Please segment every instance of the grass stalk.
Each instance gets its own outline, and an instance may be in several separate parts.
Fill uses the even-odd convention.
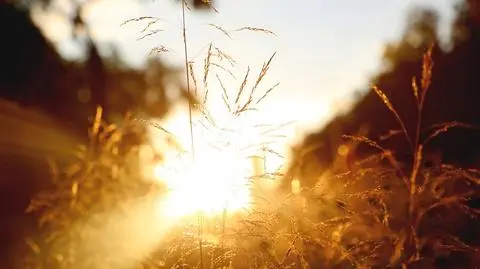
[[[190,83],[190,75],[188,61],[188,47],[186,31],[186,0],[182,0],[182,31],[184,50],[185,73],[186,79],[187,92],[189,96],[191,96]],[[203,217],[201,211],[198,214],[198,232],[199,240],[200,264],[200,268],[203,269],[203,248],[202,235]],[[192,161],[195,161],[194,136],[193,130],[192,109],[192,102],[190,101],[188,102],[189,116],[189,123],[191,143],[191,147]]]

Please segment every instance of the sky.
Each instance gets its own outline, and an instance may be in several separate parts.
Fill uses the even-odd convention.
[[[408,10],[417,5],[435,7],[441,15],[440,32],[446,36],[449,30],[448,26],[453,17],[453,0],[310,0],[298,1],[276,0],[247,0],[239,1],[217,0],[216,5],[218,13],[188,12],[186,16],[189,59],[195,62],[195,67],[201,71],[207,47],[210,42],[235,58],[238,63],[232,72],[241,78],[249,65],[255,75],[264,63],[276,51],[276,55],[263,85],[265,90],[276,82],[281,83],[264,104],[262,119],[275,122],[296,121],[295,130],[301,133],[319,128],[337,112],[348,109],[355,91],[365,89],[369,78],[378,71],[382,51],[386,43],[394,41],[401,36]],[[181,6],[173,0],[96,0],[86,7],[83,14],[87,23],[92,30],[95,41],[101,44],[111,43],[116,45],[125,61],[134,66],[143,66],[152,48],[162,45],[170,50],[160,56],[170,64],[181,67],[184,59],[181,31]],[[70,58],[79,57],[79,49],[71,41],[65,17],[57,13],[43,14],[37,13],[34,18],[49,38],[55,43],[62,54]],[[151,29],[162,29],[158,34],[139,40],[144,23],[133,23],[121,26],[126,20],[144,16],[154,16],[162,19]],[[226,29],[235,29],[246,26],[270,29],[276,34],[272,35],[255,32],[234,32],[231,39],[207,24],[214,24]],[[56,0],[56,10],[69,10],[68,0]],[[228,87],[238,89],[241,80],[229,82]]]

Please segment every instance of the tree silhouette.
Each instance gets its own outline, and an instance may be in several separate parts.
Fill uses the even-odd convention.
[[[418,9],[409,15],[407,27],[399,42],[387,45],[383,55],[384,70],[370,80],[386,94],[405,123],[406,128],[412,136],[415,126],[416,112],[414,108],[415,100],[412,91],[412,78],[422,73],[422,56],[431,44],[435,44],[433,51],[433,80],[425,104],[422,128],[422,137],[427,136],[431,130],[432,125],[455,121],[476,125],[480,124],[480,110],[476,104],[480,97],[477,78],[480,64],[480,58],[477,52],[480,47],[480,28],[477,12],[473,9],[478,6],[478,1],[467,1],[456,7],[457,15],[453,25],[451,40],[453,48],[449,51],[444,51],[438,46],[437,15],[433,10]],[[330,166],[338,156],[337,148],[348,141],[341,139],[341,135],[365,135],[396,153],[400,159],[407,163],[411,158],[410,150],[406,139],[399,134],[382,140],[387,133],[400,129],[395,117],[387,109],[381,100],[373,91],[368,91],[353,107],[348,113],[336,117],[322,129],[307,136],[297,149],[298,163],[303,163],[306,169],[313,169],[311,173],[316,174]],[[459,128],[452,130],[433,140],[427,145],[427,152],[441,151],[443,162],[469,166],[479,163],[478,143],[480,136],[478,131]],[[358,161],[377,151],[363,144],[355,148],[348,156],[348,162]],[[302,149],[313,145],[317,146],[316,150],[302,157],[299,155]],[[313,179],[304,185],[311,185],[315,183]]]

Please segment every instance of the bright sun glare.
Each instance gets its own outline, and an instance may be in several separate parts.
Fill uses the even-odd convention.
[[[151,127],[151,135],[154,139],[155,149],[164,154],[164,160],[160,163],[154,163],[150,168],[150,172],[155,180],[168,187],[168,192],[161,202],[161,214],[171,217],[180,217],[192,215],[199,212],[209,215],[221,213],[225,211],[234,212],[249,208],[252,202],[252,178],[260,178],[265,169],[254,164],[257,159],[251,156],[259,156],[262,142],[261,136],[255,128],[248,124],[245,117],[234,117],[230,115],[220,120],[216,119],[216,126],[211,128],[198,115],[194,116],[193,127],[194,136],[193,143],[194,155],[191,151],[191,141],[188,110],[180,107],[170,117],[160,125],[170,132],[181,149],[175,150],[165,142],[164,132],[156,127]]]

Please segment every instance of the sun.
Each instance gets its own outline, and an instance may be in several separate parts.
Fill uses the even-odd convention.
[[[160,203],[162,214],[171,217],[180,217],[192,215],[199,212],[209,215],[221,214],[226,211],[235,212],[250,208],[253,201],[252,192],[252,186],[256,178],[260,178],[264,172],[256,164],[260,152],[261,136],[257,130],[248,124],[248,119],[241,117],[225,117],[221,119],[216,119],[217,126],[209,128],[197,114],[194,118],[193,127],[193,148],[190,133],[188,110],[180,108],[173,112],[174,116],[161,123],[162,127],[166,129],[175,140],[177,146],[173,148],[162,135],[162,131],[154,128],[149,131],[157,150],[165,156],[164,161],[153,164],[150,170],[154,180],[166,186],[168,191]]]
[[[249,181],[247,176],[248,172],[241,170],[240,164],[245,161],[233,153],[228,151],[224,152],[218,152],[214,150],[206,149],[202,151],[198,151],[198,159],[182,161],[178,170],[176,170],[174,175],[165,175],[165,166],[160,164],[154,167],[155,178],[160,181],[166,184],[169,190],[165,199],[162,207],[165,214],[176,217],[194,214],[200,212],[212,215],[221,213],[225,210],[230,212],[239,210],[243,208],[248,208],[251,202]]]

